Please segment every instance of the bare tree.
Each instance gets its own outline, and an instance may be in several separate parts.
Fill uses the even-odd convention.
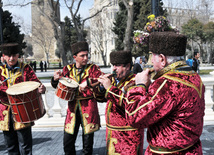
[[[49,8],[50,11],[48,15],[45,11],[44,13],[42,6],[39,3],[41,2],[38,0],[36,0],[31,3],[33,4],[37,7],[40,12],[51,24],[54,32],[54,36],[57,42],[58,49],[61,51],[61,56],[63,63],[64,66],[68,64],[68,63],[65,52],[63,43],[64,37],[64,23],[60,21],[59,14],[59,0],[55,1],[53,0],[49,0],[47,1]]]
[[[106,5],[104,6],[99,10],[89,17],[86,18],[80,21],[82,23],[80,24],[79,25],[77,18],[81,4],[83,1],[84,0],[79,0],[78,2],[75,0],[64,0],[65,3],[67,8],[69,9],[71,15],[72,21],[76,30],[78,38],[78,41],[83,41],[84,39],[83,34],[85,23],[88,20],[94,17],[100,13],[103,9],[110,6],[111,4],[111,2],[110,2]]]
[[[44,51],[46,60],[48,63],[49,64],[50,49],[51,49],[54,42],[54,38],[50,35],[49,34],[50,32],[48,27],[44,22],[36,25],[34,25],[32,27],[33,31],[37,33],[33,33],[34,37],[32,39],[33,43],[37,44],[40,48]],[[36,54],[35,52],[34,57],[35,57],[39,59],[41,59],[43,56],[40,54]]]
[[[94,19],[93,20],[93,29],[90,30],[90,32],[93,38],[93,41],[90,42],[94,45],[95,49],[96,50],[92,52],[96,52],[99,55],[100,54],[102,58],[102,60],[104,64],[105,67],[106,65],[106,54],[104,50],[105,43],[103,42],[103,38],[106,38],[106,33],[104,27],[105,29],[105,24],[103,20],[103,18],[101,18],[100,14],[93,18],[96,18]]]
[[[40,13],[51,23],[53,31],[54,31],[54,36],[57,42],[58,49],[60,50],[61,54],[61,56],[63,63],[64,66],[68,64],[68,63],[65,52],[63,44],[64,34],[64,23],[60,21],[60,19],[59,14],[60,16],[59,9],[59,0],[46,0],[45,2],[47,2],[49,7],[49,13],[44,12],[42,5],[39,5],[44,2],[44,1],[45,0],[30,0],[32,1],[26,0],[21,0],[23,1],[17,0],[8,0],[4,6],[16,6],[23,7],[31,4],[32,5],[36,6]]]

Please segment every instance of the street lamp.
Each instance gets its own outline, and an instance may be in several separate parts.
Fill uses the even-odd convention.
[[[3,25],[2,22],[3,9],[2,11],[3,2],[0,0],[0,44],[4,43],[3,42],[3,32],[2,28],[3,30],[2,25]]]
[[[159,0],[152,0],[152,15],[153,13],[156,17],[159,16]]]

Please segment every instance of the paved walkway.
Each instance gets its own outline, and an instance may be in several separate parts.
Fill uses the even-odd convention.
[[[32,130],[33,140],[33,155],[63,155],[63,128],[61,127],[35,128],[34,126]],[[214,125],[205,125],[203,129],[203,132],[200,139],[201,139],[203,152],[204,155],[214,155]],[[105,127],[102,127],[99,131],[95,132],[94,143],[94,148],[93,155],[105,155],[106,148],[105,133]],[[77,155],[82,155],[81,151],[82,147],[82,132],[81,128],[76,141],[76,147]],[[7,155],[7,152],[4,143],[3,133],[1,131],[0,134],[0,155]],[[146,132],[145,130],[144,147],[144,152],[148,144],[146,141]],[[211,122],[211,124],[214,124],[214,122]]]

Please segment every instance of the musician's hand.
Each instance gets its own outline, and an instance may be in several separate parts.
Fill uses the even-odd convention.
[[[3,83],[3,81],[0,81],[0,85],[4,84]]]
[[[87,86],[87,81],[85,81],[79,85],[79,92],[85,91],[85,89]]]
[[[149,79],[151,79],[151,75],[149,73],[149,69],[146,69],[146,70],[142,72],[137,74],[135,77],[135,82],[136,86],[138,84],[143,84],[147,87],[151,84],[151,80]]]
[[[38,89],[38,92],[42,94],[44,94],[46,90],[46,88],[42,83]]]
[[[62,73],[59,69],[58,71],[55,71],[54,74],[54,81],[60,80],[59,79]]]
[[[106,90],[111,86],[111,80],[107,77],[111,74],[107,74],[99,76],[98,81],[103,85]]]

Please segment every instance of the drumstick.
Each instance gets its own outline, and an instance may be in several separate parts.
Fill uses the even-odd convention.
[[[127,91],[129,87],[131,87],[135,85],[135,83],[132,83],[127,85],[124,87],[125,92],[126,91]],[[156,71],[152,68],[153,69],[149,69],[149,75],[153,73],[154,72]],[[134,79],[135,81],[135,78]]]
[[[16,72],[13,76],[9,77],[2,81],[4,82],[13,77],[19,74],[21,72]]]
[[[72,68],[63,76],[63,77],[67,76],[70,72],[72,69]]]

